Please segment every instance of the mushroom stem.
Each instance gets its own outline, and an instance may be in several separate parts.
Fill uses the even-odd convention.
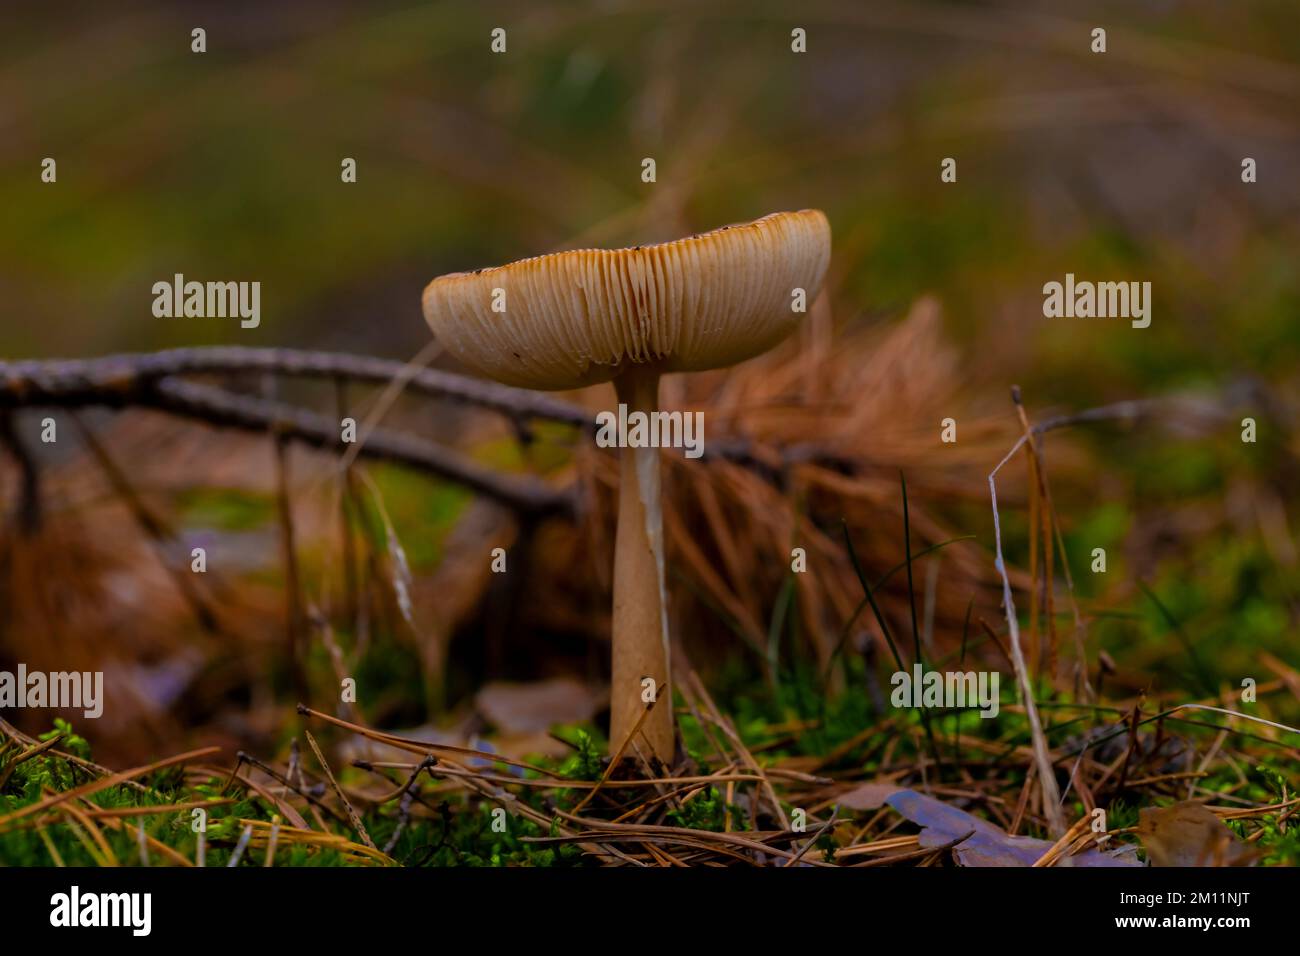
[[[616,751],[632,732],[647,706],[645,677],[653,678],[656,703],[651,713],[643,720],[637,743],[670,765],[674,751],[674,737],[666,607],[659,460],[658,447],[630,447],[626,443],[620,453],[620,495],[614,573],[611,709],[611,751]],[[658,409],[659,369],[634,366],[621,374],[614,382],[619,402],[626,405],[629,419],[634,412],[643,412],[650,423]]]

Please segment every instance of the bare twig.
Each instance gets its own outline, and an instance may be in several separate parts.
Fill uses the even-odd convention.
[[[164,378],[155,385],[156,407],[216,424],[260,432],[269,430],[319,448],[338,449],[341,445],[339,424],[328,417],[285,404],[237,395],[217,388]],[[527,514],[572,510],[571,497],[534,478],[502,474],[484,466],[455,451],[394,431],[374,429],[368,436],[362,452],[368,457],[392,460],[430,472],[465,485]]]
[[[232,868],[237,867],[248,845],[252,835],[253,829],[252,824],[248,824],[244,828],[233,852],[227,863],[227,868]]]
[[[435,369],[417,368],[408,363],[343,353],[273,348],[201,347],[114,355],[89,359],[61,359],[0,362],[0,410],[38,406],[73,407],[97,405],[116,408],[145,407],[229,425],[264,431],[284,416],[246,405],[234,416],[228,397],[207,387],[176,382],[182,375],[267,373],[373,384],[396,385],[415,393],[496,411],[525,433],[528,421],[540,419],[570,424],[593,436],[598,428],[593,415],[581,406],[540,393]],[[719,437],[710,441],[703,458],[724,458],[764,475],[767,480],[780,484],[785,466],[814,462],[840,471],[853,467],[850,460],[811,445],[794,445],[778,451],[742,439]],[[458,480],[474,477],[463,473],[464,461],[431,460],[425,451],[389,447],[393,433],[374,430],[359,444],[359,454],[396,460]],[[323,446],[337,446],[337,423],[330,422],[322,442],[319,427],[309,427],[289,436]],[[559,499],[542,507],[564,510],[570,503]],[[529,503],[509,496],[499,499],[518,508]],[[468,485],[490,495],[492,490],[466,479]]]
[[[366,846],[372,849],[377,849],[359,816],[334,776],[319,747],[314,738],[309,731],[304,730],[304,734],[324,772],[329,782],[342,802],[353,827],[357,832]]]
[[[1071,425],[1109,421],[1133,422],[1146,417],[1161,409],[1183,406],[1194,414],[1205,414],[1205,407],[1175,400],[1127,401],[1046,420],[1026,430],[988,476],[995,531],[995,567],[1002,581],[1004,610],[1008,624],[1012,660],[1031,731],[1044,807],[1051,833],[1058,838],[1065,832],[1060,795],[1022,651],[1017,614],[1002,549],[1000,519],[997,504],[996,475],[1025,445],[1044,433]],[[1013,389],[1013,399],[1019,404],[1019,387]]]
[[[149,353],[122,354],[82,360],[0,362],[0,406],[110,404],[118,407],[139,403],[131,399],[148,393],[155,382],[177,375],[211,373],[269,373],[385,384],[408,377],[407,387],[412,391],[496,410],[513,418],[544,418],[587,427],[593,417],[582,408],[541,394],[438,370],[421,369],[411,373],[407,363],[351,354],[269,348],[212,347],[175,349]]]
[[[17,766],[54,748],[63,740],[66,734],[60,733],[43,742],[33,746],[12,758],[0,773],[0,790],[2,790]]]

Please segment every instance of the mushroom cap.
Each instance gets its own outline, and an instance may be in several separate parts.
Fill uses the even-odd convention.
[[[754,221],[660,244],[613,250],[574,250],[525,259],[501,267],[443,275],[423,290],[423,313],[434,333],[465,365],[502,383],[534,389],[571,389],[610,380],[630,365],[657,365],[663,373],[727,367],[768,350],[792,331],[802,314],[793,310],[794,290],[803,289],[810,304],[820,290],[830,259],[830,225],[821,210],[774,213]]]

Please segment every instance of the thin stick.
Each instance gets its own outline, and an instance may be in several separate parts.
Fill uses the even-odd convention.
[[[227,868],[232,868],[237,867],[250,841],[253,829],[252,824],[248,824],[244,828],[233,852],[227,864]]]
[[[1032,431],[1023,436],[993,470],[988,477],[994,521],[995,539],[995,567],[1002,579],[1004,608],[1009,631],[1012,660],[1031,731],[1035,757],[1039,772],[1039,784],[1042,792],[1044,813],[1047,817],[1050,831],[1058,836],[1066,829],[1060,805],[1060,793],[1035,702],[1032,685],[1022,651],[1019,627],[1012,590],[1003,555],[995,478],[1001,469],[1030,437]],[[1018,387],[1014,393],[1018,397]]]
[[[279,837],[280,827],[280,818],[278,814],[273,816],[264,865],[264,867],[268,868],[272,867]]]
[[[387,384],[405,377],[411,390],[437,397],[489,408],[513,417],[549,419],[584,426],[592,424],[592,417],[584,408],[535,392],[437,370],[417,369],[412,373],[408,363],[350,354],[275,348],[207,347],[174,349],[148,353],[121,354],[83,360],[65,360],[0,362],[0,405],[94,404],[83,400],[115,395],[124,397],[147,390],[152,382],[176,375],[255,372]]]
[[[836,808],[829,819],[806,841],[803,847],[799,850],[782,865],[786,867],[795,866],[826,832],[832,828],[837,823],[838,808]]]
[[[374,850],[378,849],[370,837],[355,809],[338,783],[314,738],[309,731],[304,730],[304,734],[324,771],[329,782],[342,802],[353,827],[358,833],[365,845]]]
[[[12,758],[0,773],[0,790],[1,792],[17,766],[54,748],[63,740],[66,734],[60,733],[46,741],[33,746]]]

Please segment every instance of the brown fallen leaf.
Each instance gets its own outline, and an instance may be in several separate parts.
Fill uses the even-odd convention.
[[[843,807],[859,811],[866,811],[879,809],[894,794],[899,792],[901,788],[896,784],[885,781],[869,781],[839,795],[834,802]]]
[[[1165,808],[1151,807],[1140,810],[1137,832],[1145,847],[1152,866],[1168,867],[1249,865],[1259,855],[1255,849],[1242,843],[1218,816],[1202,804],[1192,801],[1184,801]]]
[[[503,735],[517,735],[543,733],[558,724],[580,723],[590,719],[600,707],[602,695],[585,684],[571,678],[558,678],[530,683],[490,682],[475,695],[475,706],[478,712]]]
[[[1053,846],[1052,842],[1025,836],[1012,836],[995,825],[933,798],[883,782],[870,782],[842,795],[837,802],[854,809],[867,810],[886,804],[923,829],[919,837],[920,847],[940,847],[966,837],[952,849],[958,865],[976,867],[1030,867]],[[1111,851],[1091,848],[1060,861],[1057,866],[1108,867],[1137,866],[1132,846]]]

